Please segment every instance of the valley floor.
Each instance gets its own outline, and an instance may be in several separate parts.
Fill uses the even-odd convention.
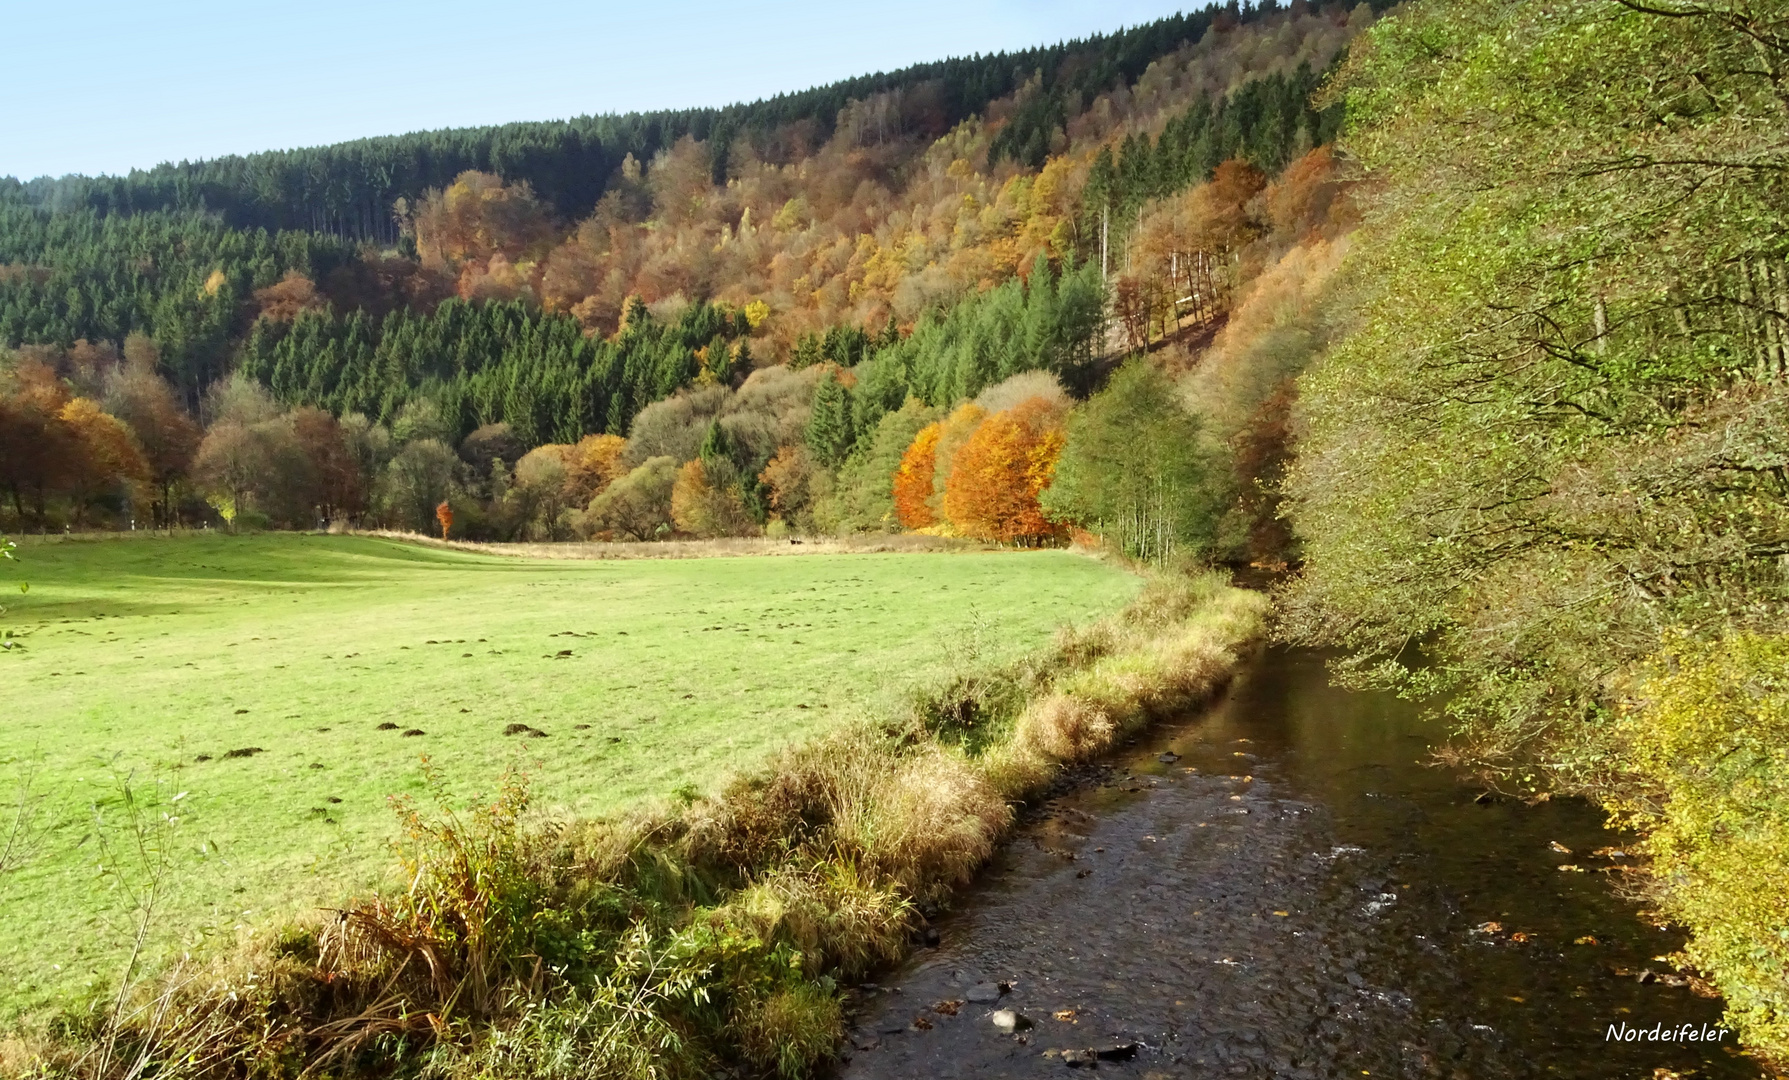
[[[542,808],[585,816],[699,789],[852,715],[925,671],[970,652],[1013,657],[1044,643],[1057,626],[1118,609],[1138,588],[1133,576],[1071,552],[823,555],[799,559],[729,558],[615,561],[516,559],[361,537],[271,535],[27,541],[15,570],[31,591],[8,600],[6,624],[27,634],[25,650],[0,656],[6,691],[0,746],[0,810],[27,807],[23,866],[0,878],[0,997],[11,1012],[115,984],[151,882],[158,882],[148,959],[264,925],[299,905],[332,903],[383,881],[397,828],[388,797],[428,794],[425,768],[457,799],[492,790],[506,768],[527,773]]]

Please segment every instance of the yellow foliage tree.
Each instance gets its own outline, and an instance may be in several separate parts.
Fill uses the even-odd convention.
[[[104,495],[124,487],[127,494],[139,495],[150,479],[150,470],[136,436],[126,424],[107,413],[92,399],[77,396],[61,408],[58,417],[73,435],[73,453],[66,465],[65,484],[73,506],[76,524],[82,521],[89,506]]]

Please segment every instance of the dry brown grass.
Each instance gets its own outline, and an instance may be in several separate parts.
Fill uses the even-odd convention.
[[[1230,680],[1240,660],[1240,649],[1261,637],[1268,603],[1263,596],[1231,589],[1212,579],[1183,583],[1157,579],[1125,611],[1084,630],[1066,633],[1058,646],[1079,662],[1078,669],[1058,680],[1050,692],[1029,706],[1018,721],[1005,762],[1005,775],[1037,761],[1080,762],[1104,752],[1121,735],[1155,719],[1196,706]]]
[[[677,559],[750,556],[792,556],[826,554],[907,553],[1003,550],[994,546],[958,538],[902,534],[799,538],[795,543],[786,538],[744,537],[699,540],[689,539],[637,542],[494,543],[446,540],[415,533],[386,530],[352,530],[352,535],[390,539],[445,549],[529,558],[583,560],[640,559]]]
[[[905,755],[871,787],[866,799],[848,808],[837,829],[840,850],[856,854],[872,871],[918,897],[964,883],[990,855],[1012,821],[1012,811],[1001,794],[976,767],[957,754],[931,744]]]

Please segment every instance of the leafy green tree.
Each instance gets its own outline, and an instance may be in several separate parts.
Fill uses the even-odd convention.
[[[1372,30],[1343,71],[1350,127],[1343,148],[1374,176],[1365,229],[1355,236],[1341,289],[1352,306],[1346,335],[1299,380],[1299,457],[1286,480],[1292,515],[1304,542],[1305,573],[1289,592],[1283,627],[1294,639],[1349,649],[1344,675],[1444,700],[1458,727],[1457,758],[1513,785],[1552,785],[1611,801],[1656,800],[1662,789],[1630,774],[1638,738],[1619,723],[1664,640],[1704,643],[1780,631],[1789,613],[1781,561],[1789,551],[1786,330],[1789,326],[1789,155],[1782,140],[1789,18],[1780,5],[1440,0],[1411,7]],[[1779,916],[1699,923],[1695,911],[1765,912],[1778,902],[1742,877],[1658,878],[1658,903],[1687,917],[1697,938],[1730,956],[1781,949]],[[1741,1033],[1771,1055],[1789,1054],[1789,995],[1778,968],[1766,987],[1728,967]],[[1676,769],[1717,777],[1731,748],[1684,740]],[[1715,811],[1706,786],[1682,784],[1674,816]],[[1784,784],[1781,765],[1759,762],[1759,784]],[[1713,858],[1722,839],[1708,834],[1688,856]],[[1710,701],[1709,722],[1730,710]]]
[[[1066,441],[1051,484],[1040,499],[1050,515],[1095,531],[1132,558],[1163,564],[1178,553],[1201,554],[1210,548],[1220,507],[1222,465],[1202,445],[1198,422],[1180,406],[1172,386],[1153,364],[1142,358],[1130,360],[1114,374],[1107,388],[1087,401],[1070,416]]]
[[[398,527],[425,533],[432,532],[435,520],[435,508],[456,493],[456,469],[458,458],[449,447],[436,439],[424,438],[405,444],[390,460],[381,479],[379,501],[389,521]]]
[[[588,525],[597,536],[637,541],[652,540],[670,531],[672,491],[678,477],[679,463],[671,456],[657,456],[649,459],[607,487],[592,500],[587,515]]]

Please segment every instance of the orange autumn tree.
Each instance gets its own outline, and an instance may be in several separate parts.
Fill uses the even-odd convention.
[[[932,494],[928,504],[933,511],[934,521],[947,520],[948,516],[942,508],[951,470],[954,466],[956,454],[987,417],[988,412],[972,400],[959,405],[940,421],[940,431],[934,453]]]
[[[1031,544],[1059,537],[1063,529],[1044,514],[1038,495],[1048,487],[1064,443],[1062,408],[1042,397],[1033,397],[984,421],[955,454],[943,502],[946,519],[964,535],[1005,543]]]
[[[937,518],[930,503],[933,494],[937,447],[942,430],[942,423],[934,422],[921,429],[905,452],[893,477],[893,499],[898,519],[905,528],[916,530],[936,524]]]
[[[444,500],[436,506],[436,517],[441,527],[443,540],[447,540],[454,518],[454,512],[449,502]]]

